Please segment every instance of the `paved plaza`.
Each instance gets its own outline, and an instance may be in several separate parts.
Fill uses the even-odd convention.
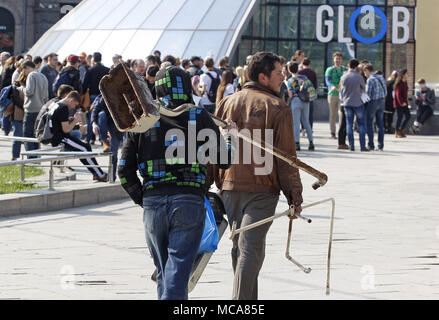
[[[328,124],[316,124],[315,131],[316,152],[303,151],[298,155],[305,162],[329,175],[328,185],[315,192],[311,187],[315,179],[302,172],[305,204],[332,197],[336,199],[334,238],[332,251],[331,296],[325,296],[326,267],[329,232],[330,205],[326,204],[306,210],[303,214],[313,219],[312,225],[298,220],[293,223],[292,258],[313,269],[310,274],[305,274],[285,258],[288,224],[288,218],[277,219],[273,224],[267,237],[266,258],[259,277],[259,298],[286,300],[311,299],[439,299],[439,137],[411,136],[407,139],[398,140],[387,134],[385,152],[362,153],[336,150],[336,142],[327,137]],[[29,216],[22,216],[0,219],[0,299],[156,299],[156,285],[150,279],[154,266],[146,246],[142,221],[142,210],[127,199],[102,205]],[[230,255],[231,243],[227,230],[197,286],[189,296],[193,300],[231,299],[233,278]],[[9,151],[4,142],[0,142],[0,161],[9,160]],[[276,212],[282,212],[288,207],[283,196]]]

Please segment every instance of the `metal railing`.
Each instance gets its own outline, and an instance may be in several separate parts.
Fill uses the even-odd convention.
[[[68,160],[78,160],[90,158],[109,157],[108,174],[109,184],[114,183],[113,174],[113,155],[110,151],[105,153],[99,152],[55,152],[58,150],[62,150],[62,146],[50,148],[31,151],[21,153],[22,157],[22,160],[3,162],[0,163],[0,167],[13,166],[21,165],[21,181],[25,180],[25,166],[42,167],[46,167],[50,168],[49,173],[49,190],[54,192],[54,168],[57,167],[59,168],[72,167],[74,166],[63,164],[55,164],[58,162]],[[28,142],[38,142],[38,139],[19,137],[0,136],[0,140]],[[101,167],[98,165],[82,165],[74,167],[81,167],[92,168]],[[49,162],[51,165],[41,165],[45,162]],[[23,159],[26,155],[29,159]],[[39,157],[30,159],[29,157]]]

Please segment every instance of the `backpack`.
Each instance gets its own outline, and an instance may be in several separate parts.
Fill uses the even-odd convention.
[[[56,95],[56,93],[61,85],[65,84],[67,85],[71,85],[74,74],[67,71],[63,72],[61,72],[57,77],[54,83],[53,84],[53,91]]]
[[[308,78],[299,76],[294,80],[298,82],[299,87],[298,96],[301,101],[306,102],[310,102],[316,100],[317,96],[317,94],[313,84],[312,83]]]
[[[34,129],[34,133],[39,142],[43,144],[47,144],[51,143],[53,136],[54,136],[52,132],[50,124],[51,124],[50,117],[51,119],[51,107],[55,105],[50,102],[43,106],[43,107],[39,113],[36,120]]]
[[[217,73],[217,77],[215,79],[210,73],[210,72],[205,73],[210,77],[212,81],[211,84],[210,88],[207,94],[208,97],[211,102],[215,103],[216,101],[217,94],[218,88],[221,82]]]

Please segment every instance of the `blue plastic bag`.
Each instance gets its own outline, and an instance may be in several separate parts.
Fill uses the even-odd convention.
[[[205,198],[205,202],[206,214],[204,230],[201,241],[199,251],[198,249],[198,254],[212,253],[212,252],[216,251],[219,240],[218,228],[217,227],[213,210],[211,206],[210,202],[206,196]]]

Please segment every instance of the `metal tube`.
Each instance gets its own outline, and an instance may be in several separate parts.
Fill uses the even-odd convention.
[[[25,180],[25,166],[23,163],[21,166],[21,181],[24,182]],[[24,155],[21,155],[22,159],[23,161],[24,159]]]
[[[113,157],[112,152],[109,156],[109,167],[108,171],[110,172],[108,172],[109,178],[109,183],[112,184],[114,183],[113,170]]]
[[[335,208],[335,199],[331,199],[332,203],[331,221],[330,224],[330,232],[328,250],[327,270],[326,292],[326,295],[330,295],[330,264],[332,247],[333,233],[334,222]]]
[[[54,178],[53,165],[53,161],[50,161],[51,166],[49,172],[49,189],[50,191],[54,191]]]

